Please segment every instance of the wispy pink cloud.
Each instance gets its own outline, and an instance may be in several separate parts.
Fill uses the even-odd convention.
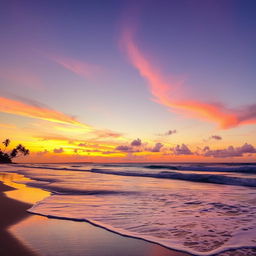
[[[147,80],[149,88],[156,102],[165,106],[171,111],[181,113],[190,117],[215,123],[221,128],[226,129],[246,124],[256,124],[256,104],[237,109],[229,109],[223,104],[217,104],[204,102],[196,100],[176,100],[172,95],[173,90],[176,88],[176,84],[170,82],[162,76],[147,58],[143,54],[135,43],[133,30],[129,29],[124,29],[121,40],[122,45],[129,59],[133,65],[139,72],[141,76]]]
[[[95,138],[102,138],[100,139],[107,138],[118,138],[123,136],[123,134],[118,132],[115,132],[110,130],[104,129],[106,130],[98,130],[96,129],[90,133],[95,136],[97,137]]]
[[[52,55],[50,56],[49,54],[48,58],[52,60],[61,66],[70,71],[82,77],[87,79],[92,78],[99,74],[101,71],[102,70],[100,66],[96,65],[83,61],[78,60],[73,58],[60,56]]]
[[[22,86],[27,87],[34,89],[42,89],[44,86],[42,80],[34,73],[25,69],[20,68],[16,68],[12,67],[13,68],[0,68],[0,78],[6,80],[7,82],[11,82],[17,84],[18,86]]]

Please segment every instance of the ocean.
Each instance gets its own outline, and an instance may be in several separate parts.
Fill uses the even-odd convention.
[[[40,188],[51,192],[50,196],[36,203],[28,210],[32,213],[55,218],[86,221],[117,233],[157,243],[166,247],[190,253],[196,255],[212,255],[233,249],[256,248],[256,163],[224,163],[218,164],[214,163],[134,163],[118,164],[80,163],[66,163],[64,164],[23,164],[1,165],[0,173],[13,172],[23,175],[28,178],[20,181],[28,186]]]

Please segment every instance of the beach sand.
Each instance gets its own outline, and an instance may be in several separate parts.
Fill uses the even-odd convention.
[[[14,188],[5,185],[0,182],[0,202],[1,206],[0,215],[1,220],[0,225],[0,255],[3,256],[56,256],[113,256],[117,255],[130,256],[188,256],[188,254],[167,249],[159,245],[141,240],[123,236],[113,233],[85,222],[70,221],[39,216],[27,213],[26,210],[31,207],[31,204],[21,202],[7,197],[3,192],[8,190],[7,194],[14,193],[16,196],[17,191],[10,191]],[[24,194],[26,190],[21,190],[22,196],[24,201]],[[6,184],[11,185],[10,180]]]
[[[38,254],[30,250],[19,241],[9,232],[7,228],[31,215],[25,211],[32,206],[31,205],[14,200],[9,198],[4,195],[4,191],[12,190],[14,189],[1,183],[0,184],[0,206],[1,204],[0,213],[0,255],[5,256],[34,256]]]

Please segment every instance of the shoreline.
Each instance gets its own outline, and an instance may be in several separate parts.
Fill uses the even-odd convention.
[[[95,238],[90,238],[98,241],[96,245],[92,248],[90,248],[91,253],[85,256],[121,255],[120,253],[125,256],[147,256],[150,251],[150,256],[190,256],[187,253],[171,249],[149,241],[120,234],[104,228],[89,222],[81,221],[62,220],[54,218],[43,217],[39,216],[42,218],[37,224],[32,222],[32,232],[36,232],[33,235],[38,238],[39,241],[45,239],[45,235],[41,233],[40,226],[44,223],[50,226],[54,227],[61,224],[62,228],[71,227],[77,230],[81,223],[85,229],[94,234]],[[19,188],[12,187],[12,184],[6,185],[4,181],[0,181],[0,202],[1,206],[0,215],[1,220],[0,227],[0,255],[17,256],[24,256],[55,255],[54,252],[58,248],[43,248],[43,250],[38,247],[31,244],[29,240],[23,240],[23,236],[17,238],[10,228],[8,232],[8,228],[17,226],[23,222],[29,222],[40,215],[36,214],[32,214],[26,211],[34,204],[13,199],[7,196],[4,192],[19,190]],[[101,239],[105,239],[104,244],[106,251],[98,250],[98,248],[102,243]],[[54,238],[57,239],[63,234],[58,233],[58,229],[54,228],[58,235]],[[65,237],[63,242],[69,242],[70,237]],[[68,256],[77,255],[75,251],[72,253]],[[46,255],[44,249],[49,250]],[[25,245],[29,244],[32,249]],[[86,245],[83,249],[87,250]],[[81,234],[84,230],[80,230]],[[49,236],[48,231],[46,236]]]
[[[23,244],[9,232],[8,233],[8,228],[17,223],[31,216],[32,215],[25,211],[32,206],[26,203],[21,202],[7,197],[4,193],[6,191],[16,190],[11,187],[6,185],[0,181],[0,205],[1,203],[0,217],[1,221],[0,222],[0,255],[17,256],[37,256],[38,254],[34,252]]]
[[[43,215],[36,213],[34,214],[26,211],[35,203],[46,197],[45,190],[28,186],[24,184],[15,183],[15,180],[29,179],[20,174],[10,173],[2,173],[2,181],[0,178],[0,202],[1,206],[0,211],[0,255],[17,256],[53,256],[57,255],[64,256],[79,256],[83,255],[90,256],[113,256],[117,255],[132,256],[184,256],[195,255],[169,248],[165,246],[143,238],[135,237],[116,232],[105,227],[89,221],[69,218],[57,218]],[[223,256],[251,256],[256,255],[256,247],[242,247],[241,248],[226,250],[215,255]],[[53,243],[51,241],[59,241],[59,244]],[[69,250],[69,254],[65,253]]]

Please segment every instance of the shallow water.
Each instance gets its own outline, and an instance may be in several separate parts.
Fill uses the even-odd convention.
[[[42,188],[53,192],[52,196],[45,198],[34,205],[30,210],[31,212],[59,218],[86,220],[119,233],[141,238],[159,243],[168,247],[192,253],[198,255],[210,255],[233,248],[256,247],[256,190],[254,186],[256,182],[255,165],[241,165],[177,164],[159,165],[131,164],[103,165],[95,164],[59,164],[37,165],[15,165],[6,167],[1,167],[1,171],[8,171],[17,172],[31,179],[21,181],[30,186]]]

